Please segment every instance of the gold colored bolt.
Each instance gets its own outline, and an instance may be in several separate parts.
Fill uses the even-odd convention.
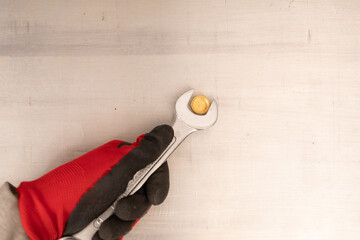
[[[210,107],[210,103],[206,96],[195,96],[192,101],[191,103],[191,107],[194,112],[201,115],[206,114]]]

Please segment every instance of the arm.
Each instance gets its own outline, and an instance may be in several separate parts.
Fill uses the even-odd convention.
[[[6,240],[29,240],[23,228],[21,223],[18,205],[18,200],[13,189],[15,188],[7,182],[0,187],[0,233],[1,239]]]

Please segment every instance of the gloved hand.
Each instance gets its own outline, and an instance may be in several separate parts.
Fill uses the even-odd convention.
[[[17,189],[20,213],[23,226],[28,236],[33,240],[50,240],[57,239],[62,236],[71,235],[81,230],[110,206],[125,190],[129,181],[133,178],[135,173],[157,159],[170,143],[174,134],[172,127],[164,124],[153,129],[150,133],[139,136],[136,142],[132,144],[116,140],[107,143],[74,160],[55,169],[37,180],[29,182],[22,182]],[[166,162],[149,178],[144,186],[136,193],[119,201],[113,215],[103,223],[93,239],[117,239],[130,231],[136,220],[145,214],[151,205],[159,204],[164,201],[169,189],[169,172]]]

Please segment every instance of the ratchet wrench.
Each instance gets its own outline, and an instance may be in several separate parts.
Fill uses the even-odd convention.
[[[188,136],[192,133],[197,131],[206,129],[214,125],[217,120],[218,113],[216,100],[213,100],[207,113],[203,115],[199,115],[194,113],[190,110],[189,103],[191,97],[194,91],[193,88],[180,96],[177,101],[175,107],[175,117],[172,125],[174,132],[174,137],[169,145],[155,161],[144,168],[135,173],[131,181],[130,180],[124,193],[120,195],[116,201],[96,219],[89,223],[87,227],[72,236],[66,236],[59,239],[60,240],[91,240],[93,236],[98,230],[103,222],[113,214],[116,205],[119,200],[123,198],[134,194],[147,180],[167,159],[170,155],[180,144]]]

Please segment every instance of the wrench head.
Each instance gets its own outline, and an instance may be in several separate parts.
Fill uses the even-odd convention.
[[[177,101],[176,104],[175,108],[176,112],[176,117],[182,121],[187,125],[197,130],[201,130],[206,129],[210,127],[215,124],[217,120],[218,114],[217,104],[215,100],[212,101],[209,109],[207,113],[203,115],[199,115],[194,113],[190,108],[189,103],[191,98],[194,91],[195,90],[191,89],[180,96]]]

